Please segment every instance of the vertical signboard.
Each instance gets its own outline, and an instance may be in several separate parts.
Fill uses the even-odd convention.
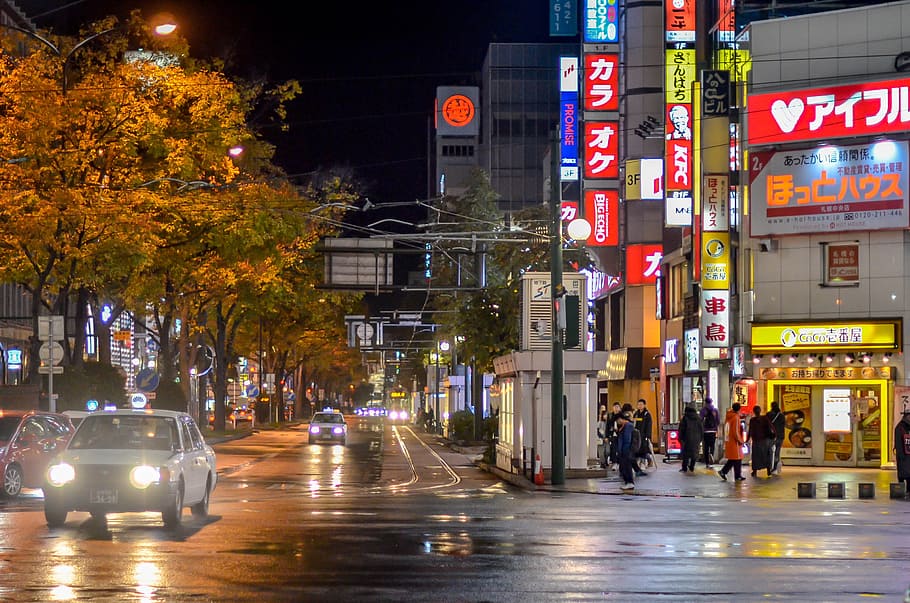
[[[584,71],[584,89],[585,109],[591,111],[615,111],[619,110],[618,88],[619,54],[585,54]]]
[[[577,0],[550,0],[549,23],[549,30],[550,36],[575,36],[578,32],[578,15]]]
[[[665,133],[666,137],[665,156],[665,187],[667,198],[667,226],[691,226],[691,211],[686,213],[685,208],[692,206],[693,146],[692,85],[695,78],[695,48],[686,48],[687,42],[676,42],[666,53],[665,106]]]
[[[631,244],[626,246],[626,285],[638,285],[655,284],[660,272],[660,267],[662,256],[662,244]]]
[[[617,190],[586,190],[584,194],[585,202],[585,214],[592,227],[591,233],[587,241],[587,246],[614,246],[619,244],[619,218],[618,211],[619,203]]]
[[[560,172],[562,181],[577,181],[579,176],[578,163],[578,141],[577,134],[579,114],[578,109],[578,57],[560,57],[560,111],[561,117],[560,140]]]
[[[585,8],[583,16],[584,28],[584,43],[613,43],[618,42],[618,21],[619,15],[618,0],[584,0]]]
[[[618,152],[619,148],[618,139],[619,125],[618,121],[587,121],[584,128],[585,136],[585,178],[594,179],[618,179]]]

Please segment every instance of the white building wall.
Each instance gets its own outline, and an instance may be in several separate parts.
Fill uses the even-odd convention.
[[[779,89],[795,89],[823,85],[834,79],[847,78],[857,81],[882,79],[895,73],[894,59],[897,54],[910,50],[910,2],[898,2],[890,4],[756,22],[751,24],[752,65],[751,80],[751,92]]]

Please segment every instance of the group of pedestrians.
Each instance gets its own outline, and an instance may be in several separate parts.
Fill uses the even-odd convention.
[[[622,479],[621,490],[631,490],[635,488],[634,477],[646,475],[643,466],[656,466],[651,435],[653,427],[653,419],[644,399],[639,399],[635,411],[629,403],[622,404],[614,402],[610,413],[602,406],[597,428],[598,436],[601,440],[601,467],[608,469],[617,469]]]

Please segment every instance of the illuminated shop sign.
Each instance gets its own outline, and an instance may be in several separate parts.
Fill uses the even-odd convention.
[[[667,194],[665,209],[665,222],[667,226],[692,226],[693,216],[693,203],[691,195],[688,191],[672,191]]]
[[[578,164],[578,123],[579,119],[578,78],[578,57],[560,57],[561,76],[560,83],[560,110],[561,118],[560,141],[560,172],[562,181],[573,181],[578,180],[579,173]]]
[[[698,329],[689,329],[684,332],[684,370],[688,372],[701,370],[701,363],[700,338]]]
[[[701,260],[701,289],[720,290],[728,290],[730,286],[730,242],[729,231],[724,232],[706,232],[702,233]]]
[[[702,230],[708,232],[729,231],[729,177],[725,175],[706,175],[702,195]]]
[[[436,110],[436,127],[438,135],[449,136],[476,136],[479,132],[479,117],[476,113],[479,95],[479,87],[458,87],[443,86],[437,87]]]
[[[574,201],[562,201],[560,210],[561,220],[564,223],[568,223],[578,218],[579,216],[579,204]]]
[[[692,85],[695,79],[695,49],[673,49],[666,52],[665,111],[665,132],[666,136],[665,157],[665,190],[670,191],[692,191],[693,158],[692,134],[694,125],[692,113]]]
[[[749,95],[747,116],[748,144],[754,146],[820,139],[866,136],[906,131],[910,125],[910,79],[900,78],[890,80],[801,90]]]
[[[900,347],[900,323],[884,321],[880,322],[863,322],[809,323],[776,324],[753,324],[751,328],[752,352],[835,351],[842,350],[857,351],[892,350]]]
[[[585,109],[591,111],[617,111],[619,107],[618,98],[619,54],[597,54],[587,53],[584,58],[584,99]]]
[[[584,21],[584,43],[613,43],[618,41],[618,0],[585,0]]]
[[[701,289],[700,304],[700,330],[701,336],[700,341],[702,348],[725,348],[730,346],[729,303],[729,290],[717,290]]]
[[[587,242],[587,246],[614,246],[619,244],[619,232],[618,191],[612,190],[585,190],[584,194],[585,204],[585,217],[591,225],[592,230]]]
[[[908,178],[908,146],[906,141],[881,141],[870,144],[841,147],[829,146],[803,150],[772,152],[754,152],[750,154],[751,210],[751,236],[907,228],[910,223],[910,213],[907,206]]]
[[[665,33],[667,42],[695,42],[696,15],[696,0],[665,0]]]
[[[779,367],[763,368],[760,375],[762,379],[811,380],[842,379],[890,379],[895,375],[891,367],[873,367],[865,366],[863,367]]]
[[[854,286],[858,284],[860,279],[859,242],[855,241],[842,242],[822,243],[823,260],[824,264],[823,277],[823,283],[827,286]]]
[[[626,246],[626,285],[654,284],[660,272],[660,265],[662,257],[662,244],[631,244]]]
[[[618,178],[618,121],[587,121],[584,126],[585,138],[585,177],[591,179]]]
[[[736,33],[736,21],[734,5],[734,0],[717,0],[718,16],[716,35],[718,42],[731,43],[735,41]]]

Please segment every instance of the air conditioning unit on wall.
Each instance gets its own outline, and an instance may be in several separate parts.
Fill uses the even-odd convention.
[[[551,276],[549,272],[533,272],[522,275],[521,296],[521,330],[520,351],[543,350],[551,349],[553,319],[552,315]],[[563,273],[563,284],[567,291],[567,296],[577,296],[579,301],[577,305],[578,321],[567,320],[567,324],[576,324],[579,331],[577,339],[583,349],[587,336],[587,324],[586,320],[587,306],[587,278],[585,274],[571,273]]]

